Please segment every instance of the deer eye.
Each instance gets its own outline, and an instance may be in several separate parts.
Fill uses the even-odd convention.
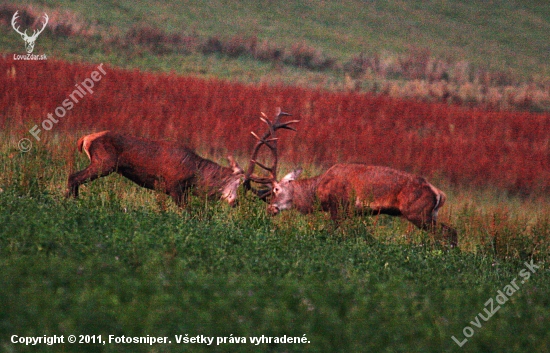
[[[273,190],[274,193],[279,193],[280,192],[280,188],[279,187],[275,187]]]

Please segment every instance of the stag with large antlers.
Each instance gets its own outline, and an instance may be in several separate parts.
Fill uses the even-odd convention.
[[[12,26],[17,33],[21,35],[22,38],[25,42],[25,46],[27,53],[31,54],[34,50],[35,42],[39,34],[43,32],[48,22],[49,18],[47,14],[44,14],[44,19],[42,22],[42,28],[38,30],[34,30],[31,36],[27,35],[27,29],[23,32],[19,31],[19,26],[16,27],[17,23],[18,15],[18,11],[16,11],[13,16],[11,22]]]
[[[352,210],[351,214],[383,214],[403,217],[419,228],[434,233],[441,233],[449,243],[451,247],[457,246],[457,234],[456,230],[443,223],[437,222],[438,211],[444,204],[446,200],[446,195],[422,177],[386,167],[352,163],[350,164],[336,164],[323,174],[312,178],[298,179],[302,169],[295,170],[278,181],[274,172],[271,176],[272,196],[268,209],[268,214],[277,215],[282,211],[293,208],[304,214],[314,212],[316,204],[320,206],[323,211],[330,212],[331,217],[335,222],[351,213],[343,211]],[[276,172],[276,164],[267,169]],[[272,152],[276,155],[276,149],[271,148]],[[278,159],[274,156],[275,164]]]

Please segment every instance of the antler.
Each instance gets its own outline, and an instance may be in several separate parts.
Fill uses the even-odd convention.
[[[295,131],[297,129],[288,125],[299,122],[299,120],[293,120],[285,122],[281,122],[280,120],[282,116],[291,116],[291,114],[283,112],[278,106],[274,120],[270,121],[265,113],[261,113],[262,117],[260,119],[268,125],[268,131],[261,137],[252,131],[251,133],[258,141],[255,145],[245,177],[244,185],[247,190],[251,190],[251,181],[262,184],[269,184],[276,181],[277,175],[278,154],[277,153],[277,136],[275,138],[276,130],[281,129],[287,129]],[[267,146],[270,150],[273,156],[273,162],[271,166],[267,166],[257,161],[257,157],[260,150],[263,145]],[[256,165],[269,172],[270,176],[268,177],[260,177],[253,174],[254,169]],[[254,190],[262,199],[264,197],[269,193],[264,191],[258,191]]]
[[[24,33],[22,33],[19,29],[19,25],[17,28],[16,25],[16,21],[18,18],[18,11],[16,11],[12,18],[11,25],[12,23],[12,26],[16,32],[23,36],[27,36],[26,31],[26,29]]]
[[[27,29],[23,32],[22,33],[19,29],[20,25],[16,27],[17,23],[16,22],[19,17],[18,16],[18,11],[16,11],[12,18],[11,24],[15,31],[21,35],[27,38],[36,38],[45,28],[49,20],[48,14],[44,13],[44,15],[45,21],[42,21],[43,27],[39,30],[34,30],[32,35],[29,37],[26,33]]]
[[[41,33],[43,32],[46,27],[47,23],[48,23],[49,19],[48,15],[45,12],[44,15],[45,21],[42,21],[43,25],[42,29],[38,30],[38,32],[34,31],[32,37],[36,37]]]

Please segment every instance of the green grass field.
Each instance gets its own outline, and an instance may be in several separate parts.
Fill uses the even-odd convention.
[[[430,236],[399,219],[387,217],[357,217],[335,226],[324,213],[304,216],[292,211],[271,219],[266,215],[265,204],[242,192],[240,205],[232,209],[217,201],[194,198],[187,210],[179,210],[168,197],[138,187],[116,174],[83,186],[79,200],[63,199],[68,173],[84,168],[89,161],[75,151],[78,135],[56,136],[53,131],[47,144],[38,144],[27,154],[16,149],[20,130],[0,132],[0,351],[11,352],[547,352],[550,339],[550,216],[548,195],[514,196],[500,190],[450,186],[446,180],[431,180],[449,196],[440,218],[458,229],[460,246],[450,251]],[[41,36],[35,51],[48,53],[48,60],[91,62],[136,69],[243,81],[327,86],[345,80],[341,71],[318,72],[295,67],[278,68],[246,56],[156,54],[143,47],[112,48],[106,42],[118,35],[123,36],[136,24],[151,24],[169,33],[195,33],[201,36],[254,35],[289,47],[301,41],[343,62],[359,52],[380,53],[391,58],[412,48],[428,48],[434,55],[505,71],[526,79],[535,76],[543,81],[550,77],[548,33],[550,28],[550,6],[534,1],[428,1],[239,1],[134,2],[125,0],[100,2],[43,0],[18,2],[49,13],[52,21],[65,17],[89,31],[90,37]],[[109,337],[168,337],[168,344],[68,343],[68,335],[88,335],[108,342]],[[9,26],[0,26],[0,50],[3,56],[23,52],[23,42]],[[31,346],[11,342],[19,337],[38,337],[64,335],[65,344]],[[251,337],[305,337],[309,343],[252,343]],[[180,335],[214,337],[213,345],[176,343]],[[307,176],[321,172],[317,166],[305,166]],[[203,149],[200,154],[221,162],[223,156],[209,155]],[[281,172],[294,167],[283,163]],[[247,158],[238,156],[243,165]]]
[[[493,351],[506,352],[545,351],[548,338],[549,306],[548,237],[550,218],[542,202],[531,204],[487,192],[455,191],[442,216],[459,228],[461,249],[449,250],[441,246],[426,233],[410,229],[404,221],[388,217],[369,217],[350,219],[338,228],[323,214],[304,216],[292,212],[273,219],[265,214],[265,204],[243,193],[240,205],[233,209],[217,201],[194,198],[187,212],[178,209],[168,197],[142,189],[115,174],[83,187],[80,200],[64,200],[62,194],[69,170],[67,160],[76,160],[75,169],[86,167],[88,161],[61,142],[24,154],[6,148],[0,156],[3,160],[0,202],[1,320],[0,333],[2,349],[8,352],[62,351],[149,352],[209,351],[224,352],[390,352]],[[10,343],[11,336],[65,335],[65,341],[70,334],[121,337],[166,336],[173,344],[76,344],[28,346]],[[191,337],[245,337],[248,343],[176,344],[176,334]],[[477,316],[498,307],[497,294],[515,279],[518,288],[486,323]],[[249,337],[307,337],[308,344],[252,344]],[[538,265],[527,281],[520,275],[526,263]],[[464,344],[464,329],[468,326],[475,333]],[[498,245],[491,243],[497,235]]]

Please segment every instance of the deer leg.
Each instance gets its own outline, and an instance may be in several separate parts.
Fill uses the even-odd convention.
[[[458,245],[457,232],[455,229],[445,224],[440,222],[436,222],[436,220],[430,217],[413,216],[409,215],[404,217],[419,228],[433,234],[441,234],[445,240],[449,242],[449,245],[453,248]]]
[[[441,232],[452,248],[458,246],[458,235],[457,230],[443,223],[438,223],[439,229],[440,227]]]
[[[171,188],[168,192],[168,195],[171,196],[174,201],[178,207],[182,208],[186,208],[187,202],[187,193],[177,187],[173,187],[175,188]]]
[[[340,215],[339,210],[340,204],[337,199],[333,198],[334,197],[329,196],[328,200],[323,202],[321,202],[321,207],[325,212],[328,211],[330,215],[331,220],[335,222],[335,223],[339,223]]]
[[[429,232],[433,232],[436,222],[433,220],[429,218],[423,217],[420,215],[404,215],[405,220],[406,219],[413,224],[418,228]]]
[[[329,206],[329,211],[332,222],[333,221],[337,223],[339,223],[339,217],[340,219],[339,212],[339,208],[338,204],[334,203],[331,203]]]
[[[177,192],[170,192],[169,194],[173,199],[177,206],[181,208],[185,208],[186,204],[184,195],[182,194],[184,193],[179,192],[175,191]]]
[[[81,171],[71,174],[68,179],[68,188],[65,197],[70,197],[77,198],[79,191],[79,186],[83,184],[108,175],[114,171],[114,165],[110,166],[110,165],[97,166],[96,164],[92,163],[88,167]]]

